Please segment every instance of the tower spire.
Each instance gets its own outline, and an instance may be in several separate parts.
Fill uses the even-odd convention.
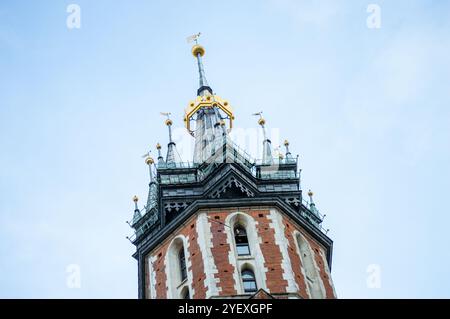
[[[195,44],[192,48],[192,52],[193,56],[197,59],[197,63],[199,75],[199,88],[197,91],[198,96],[212,95],[213,92],[207,81],[202,61],[202,57],[204,56],[205,52],[204,47],[198,44],[198,39],[202,33],[198,33],[187,38],[188,42],[193,42],[194,40]]]
[[[232,109],[227,101],[214,94],[206,79],[202,58],[205,53],[205,49],[198,43],[199,33],[187,38],[188,42],[196,42],[192,48],[191,52],[197,61],[199,76],[199,87],[195,101],[191,101],[185,113],[184,121],[187,129],[195,139],[195,144],[193,162],[199,164],[203,163],[215,156],[214,160],[220,160],[217,151],[221,150],[225,142],[229,130],[231,130],[234,117]],[[191,121],[195,121],[195,130],[191,129]],[[229,129],[226,128],[224,119],[229,121]]]
[[[289,149],[289,145],[290,145],[288,140],[287,139],[284,141],[284,145],[286,150],[285,156],[287,161],[288,160],[293,160],[292,155]]]
[[[158,194],[157,185],[156,180],[153,175],[152,167],[154,163],[154,159],[150,156],[148,155],[145,159],[145,163],[147,164],[149,168],[150,180],[149,187],[149,191],[146,208],[146,212],[148,212],[153,208],[157,206]]]
[[[156,146],[156,148],[158,152],[158,164],[162,164],[162,166],[165,162],[164,161],[163,155],[162,157],[161,147],[160,143],[157,143]]]
[[[176,145],[172,138],[172,130],[171,128],[173,123],[171,119],[170,118],[171,113],[167,113],[161,112],[161,116],[162,115],[167,117],[165,124],[168,128],[169,134],[169,140],[166,159],[166,163],[168,164],[172,164],[181,163],[181,159],[176,149]]]
[[[139,200],[137,196],[136,195],[133,197],[133,201],[135,205],[135,208],[132,221],[131,224],[131,226],[135,225],[141,218],[142,216],[140,211],[138,207],[138,200]]]
[[[311,211],[314,215],[319,216],[319,213],[313,200],[313,196],[314,194],[310,189],[308,192],[308,195],[310,199],[310,203],[309,207]]]
[[[149,172],[150,184],[154,182],[153,175],[152,166],[154,162],[154,160],[150,155],[150,150],[148,153],[143,156],[144,158],[145,156],[145,162],[149,167]]]
[[[263,131],[263,135],[264,139],[263,144],[263,149],[262,164],[267,165],[273,165],[273,159],[270,139],[267,138],[267,136],[265,128],[265,120],[262,116],[262,111],[260,112],[252,114],[255,116],[259,116],[258,124],[260,125]]]

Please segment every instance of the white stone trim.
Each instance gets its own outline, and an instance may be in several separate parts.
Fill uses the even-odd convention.
[[[214,276],[219,272],[215,264],[214,259],[211,248],[213,247],[212,239],[211,226],[210,222],[208,221],[208,217],[207,213],[200,213],[197,218],[196,222],[197,240],[202,256],[204,268],[205,275],[206,277],[204,283],[206,290],[206,300],[212,296],[219,296],[219,290],[217,284],[220,279]]]
[[[233,278],[234,280],[234,288],[238,295],[241,292],[242,288],[241,288],[239,271],[237,263],[237,256],[235,250],[234,244],[234,240],[233,236],[230,232],[229,228],[225,226],[224,229],[225,234],[226,232],[226,241],[230,248],[228,254],[228,259],[230,264],[234,266]],[[226,225],[228,225],[227,222]]]
[[[314,268],[313,281],[317,284],[321,294],[320,298],[326,298],[326,293],[325,288],[322,280],[320,276],[320,269],[317,265],[315,259],[315,252],[311,247],[309,242],[297,229],[293,233],[298,254],[300,258],[302,266],[302,273],[304,277],[306,288],[307,286],[307,291],[310,298],[318,298],[314,296],[310,290],[308,278],[305,268],[306,265],[299,242],[299,236],[304,243],[305,241],[306,247],[311,257],[310,257]]]
[[[283,272],[283,277],[287,282],[288,284],[286,288],[287,293],[297,293],[299,290],[298,284],[296,283],[292,268],[292,266],[288,251],[289,244],[287,239],[285,235],[285,227],[281,215],[278,211],[274,209],[270,209],[270,213],[267,218],[272,221],[269,225],[274,231],[275,243],[279,248],[282,256],[281,265]]]
[[[325,255],[324,251],[321,248],[320,250],[320,254],[322,258],[322,260],[326,274],[327,274],[329,283],[332,288],[334,297],[337,297],[336,291],[334,286],[329,267],[328,262]]]
[[[179,235],[172,239],[172,240],[168,246],[165,257],[164,261],[166,277],[167,299],[180,299],[180,294],[183,288],[187,286],[190,292],[190,296],[193,296],[192,281],[192,273],[189,269],[191,265],[190,256],[188,249],[189,247],[189,242],[187,238],[183,235]],[[180,240],[183,247],[185,258],[186,265],[187,279],[185,284],[179,283],[180,277],[180,273],[178,255],[173,251],[178,249],[180,244]]]
[[[190,241],[189,237],[185,238],[184,250],[186,266],[187,278],[187,289],[189,289],[190,296],[192,299],[195,293],[195,290],[193,286],[193,276],[192,271],[188,270],[192,267],[191,255],[189,252],[190,245]],[[186,284],[178,287],[178,298],[180,298],[181,293]]]
[[[169,260],[169,249],[167,249],[164,258],[164,263],[166,278],[166,293],[167,299],[172,299],[172,288],[171,290],[172,282],[172,278],[171,274],[172,272]]]
[[[148,262],[148,270],[149,282],[149,286],[147,289],[149,296],[150,299],[156,299],[156,271],[155,271],[153,266],[156,260],[157,260],[157,256],[151,256],[151,255],[147,258]]]

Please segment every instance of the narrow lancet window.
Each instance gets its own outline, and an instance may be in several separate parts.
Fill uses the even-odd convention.
[[[244,227],[237,225],[234,229],[234,234],[235,238],[236,248],[238,256],[243,256],[250,255],[250,249],[248,240],[247,233]]]
[[[244,292],[247,293],[256,292],[257,290],[257,286],[255,276],[253,271],[249,269],[244,269],[241,274],[243,283]]]

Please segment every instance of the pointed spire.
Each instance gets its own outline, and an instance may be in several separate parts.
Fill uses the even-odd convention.
[[[260,112],[252,114],[255,116],[259,116],[258,124],[260,125],[263,131],[263,135],[264,139],[263,144],[263,149],[262,164],[265,165],[273,165],[273,159],[270,139],[267,138],[267,136],[265,128],[265,120],[262,116],[262,111]]]
[[[165,162],[164,159],[162,155],[161,148],[162,148],[160,144],[161,143],[157,143],[156,148],[158,152],[158,164],[162,164],[162,166]]]
[[[227,139],[227,133],[231,130],[234,117],[232,109],[227,101],[214,94],[206,79],[202,58],[205,53],[205,49],[198,43],[199,33],[188,38],[188,42],[195,41],[194,45],[191,52],[197,61],[199,76],[199,88],[197,92],[197,98],[191,102],[186,110],[184,119],[186,127],[191,134],[195,139],[195,144],[193,160],[194,164],[201,164],[209,160],[222,162],[224,160],[223,147]],[[195,121],[195,129],[191,130],[191,121]],[[225,125],[224,120],[229,120],[229,130]]]
[[[154,159],[148,154],[146,158],[145,157],[145,162],[148,166],[149,167],[149,171],[150,183],[152,183],[154,182],[153,177],[152,165],[154,164]]]
[[[292,160],[293,158],[291,153],[289,149],[289,141],[287,139],[284,141],[284,145],[286,149],[286,153],[285,155],[287,160]]]
[[[313,196],[314,194],[310,189],[308,192],[308,195],[310,199],[310,206],[313,205],[315,206],[315,204],[313,200]]]
[[[279,161],[280,166],[282,164],[284,159],[284,155],[280,152],[278,155]]]
[[[158,192],[156,179],[153,174],[153,170],[152,167],[154,163],[154,159],[150,156],[146,156],[145,163],[148,165],[149,169],[150,180],[149,185],[149,191],[146,208],[146,212],[150,211],[153,208],[157,206],[158,196],[157,194]]]
[[[199,88],[197,91],[197,95],[199,96],[210,95],[214,94],[206,79],[206,77],[202,61],[202,57],[204,56],[205,52],[205,51],[204,47],[198,44],[198,39],[201,34],[202,33],[198,33],[198,34],[188,37],[188,42],[190,42],[195,41],[195,45],[193,46],[191,51],[193,55],[197,60],[197,64],[199,75]]]
[[[314,194],[310,189],[308,192],[308,195],[310,199],[309,208],[310,208],[311,212],[317,216],[320,216],[318,211],[313,200],[313,196]]]
[[[174,141],[173,143],[172,136],[172,130],[171,128],[173,124],[172,120],[170,118],[171,113],[165,113],[161,112],[161,116],[162,115],[167,117],[165,124],[168,128],[169,134],[169,140],[166,159],[166,163],[168,164],[172,164],[181,163],[181,159],[176,148],[176,145]]]
[[[135,208],[132,221],[131,224],[132,228],[142,217],[141,213],[138,207],[138,200],[139,200],[137,196],[136,195],[133,197],[133,201],[135,205]]]

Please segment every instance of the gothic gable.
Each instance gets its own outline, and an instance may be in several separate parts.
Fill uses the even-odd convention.
[[[219,180],[214,175],[211,180],[217,182],[213,184],[210,182],[205,191],[206,198],[214,199],[238,198],[249,198],[257,196],[258,192],[254,180],[248,177],[245,173],[240,171],[240,167],[236,167],[232,165],[227,165],[219,169],[214,173],[221,177]]]

